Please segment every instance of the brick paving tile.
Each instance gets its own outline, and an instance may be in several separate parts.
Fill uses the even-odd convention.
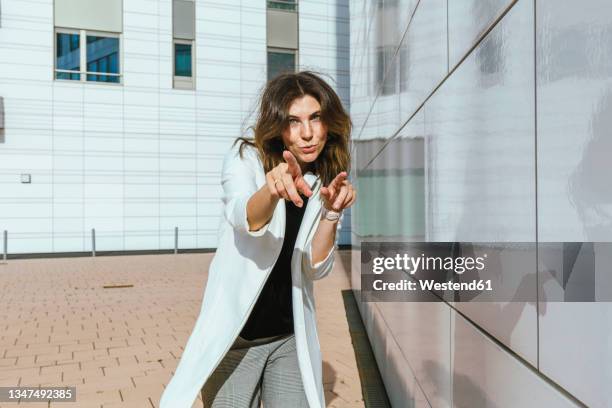
[[[84,403],[97,404],[104,404],[121,402],[121,397],[118,390],[102,390],[94,392],[85,393],[79,392],[79,388],[77,388],[77,401]]]
[[[58,372],[47,373],[38,375],[34,375],[25,377],[21,377],[20,386],[37,386],[45,384],[50,384],[57,383],[61,382],[62,372],[58,370]]]
[[[59,346],[55,345],[50,345],[46,346],[42,345],[36,345],[29,348],[27,344],[23,346],[9,346],[6,350],[5,357],[27,356],[36,355],[51,354],[55,354],[59,352]]]
[[[9,367],[17,365],[18,358],[17,357],[14,357],[10,358],[0,359],[0,367]]]
[[[62,376],[64,382],[68,382],[72,381],[75,383],[82,383],[81,379],[97,377],[105,375],[102,369],[98,367],[92,367],[86,369],[74,370],[68,371],[63,373],[63,378]]]
[[[91,351],[95,348],[94,347],[93,343],[87,342],[89,343],[77,343],[62,345],[60,347],[60,351],[63,352],[68,352],[87,351]]]
[[[113,367],[119,365],[117,358],[105,356],[100,358],[88,360],[84,360],[80,361],[80,365],[81,369],[107,367]]]
[[[51,408],[101,408],[103,404],[92,402],[88,402],[77,400],[77,402],[51,402],[50,405]],[[45,406],[41,407],[39,403],[38,408],[42,408]],[[19,406],[15,408],[22,408]]]
[[[64,258],[12,260],[0,266],[0,297],[3,301],[0,321],[0,386],[31,385],[69,385],[77,387],[77,403],[55,402],[48,405],[52,408],[74,407],[85,408],[158,408],[159,398],[173,373],[199,312],[212,254],[182,254],[178,255],[149,255],[85,258]],[[328,407],[348,408],[363,407],[360,382],[345,314],[341,291],[350,288],[350,278],[339,257],[345,256],[341,250],[337,255],[335,270],[327,277],[314,283],[320,339],[323,358],[324,386]],[[128,288],[104,288],[104,285],[134,285]],[[202,408],[199,396],[192,407]],[[41,408],[40,403],[17,405]]]
[[[18,357],[15,366],[20,368],[37,367],[38,365],[36,362],[37,355],[33,355],[31,356],[22,356]]]
[[[40,369],[39,367],[27,368],[8,368],[4,367],[0,372],[0,380],[6,379],[10,379],[16,382],[22,377],[26,377],[26,378],[35,376],[39,375]]]
[[[50,374],[66,372],[73,370],[78,370],[79,368],[78,363],[73,363],[69,364],[63,364],[49,365],[45,365],[41,366],[40,371],[41,375],[45,375]]]
[[[150,397],[140,400],[133,400],[125,402],[117,403],[104,404],[102,408],[155,408],[152,401]]]
[[[50,363],[58,363],[73,360],[73,352],[65,352],[61,353],[47,354],[37,355],[34,362],[37,364],[42,365]]]

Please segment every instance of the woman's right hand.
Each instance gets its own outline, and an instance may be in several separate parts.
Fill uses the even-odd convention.
[[[302,172],[295,156],[290,151],[286,150],[282,154],[286,163],[281,163],[275,167],[266,174],[266,179],[268,188],[272,197],[279,199],[281,198],[292,201],[297,207],[302,207],[303,201],[298,193],[298,191],[308,197],[312,196],[312,192],[308,184],[303,177]]]

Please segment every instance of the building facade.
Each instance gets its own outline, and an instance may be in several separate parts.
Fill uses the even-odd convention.
[[[3,0],[0,9],[0,169],[0,231],[8,231],[8,254],[91,252],[95,230],[95,251],[173,250],[178,230],[178,249],[215,248],[221,208],[219,178],[223,156],[237,136],[248,134],[247,128],[253,122],[257,99],[266,79],[285,69],[311,69],[325,74],[349,108],[349,22],[348,1],[304,1],[104,0]]]
[[[612,288],[610,271],[612,230],[612,196],[610,186],[612,142],[612,5],[602,0],[579,3],[563,0],[464,0],[358,0],[351,3],[351,111],[355,124],[353,177],[360,195],[353,211],[353,289],[360,296],[360,244],[367,241],[413,241],[486,243],[498,254],[496,268],[504,278],[503,290],[531,292],[534,302],[398,302],[358,303],[393,407],[611,407],[612,395],[612,307],[602,294]],[[503,260],[514,243],[531,243],[537,250],[519,269]],[[572,293],[583,286],[593,290],[591,302],[572,302]],[[476,253],[486,248],[475,245]]]

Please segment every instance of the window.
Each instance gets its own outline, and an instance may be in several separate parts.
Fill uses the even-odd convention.
[[[175,43],[175,76],[188,77],[192,77],[192,58],[191,54],[192,46],[191,44],[187,44]]]
[[[56,79],[80,80],[80,38],[79,34],[71,33],[56,33]]]
[[[278,75],[284,72],[295,72],[296,66],[296,50],[268,48],[267,58],[268,80],[275,78]]]
[[[110,37],[94,36],[87,35],[87,81],[108,82],[119,83],[119,39]]]
[[[55,79],[63,80],[115,83],[121,83],[120,62],[120,43],[119,36],[115,34],[92,32],[84,30],[72,30],[56,29],[56,38]]]
[[[172,62],[173,80],[173,88],[178,89],[191,90],[195,89],[195,38],[195,13],[196,15],[195,2],[192,0],[172,0],[172,15],[173,26],[172,28],[173,40],[172,50],[173,54]]]
[[[297,11],[297,1],[295,0],[268,0],[267,3],[267,8],[274,9],[279,9],[289,11]]]
[[[194,89],[193,75],[195,70],[193,54],[193,41],[189,40],[181,40],[175,39],[174,42],[173,52],[174,56],[174,65],[173,69],[174,73],[174,87],[180,89]]]

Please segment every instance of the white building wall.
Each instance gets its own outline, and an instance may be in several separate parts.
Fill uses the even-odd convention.
[[[6,129],[0,143],[0,231],[8,230],[8,249],[10,254],[91,251],[91,228],[96,229],[96,250],[161,250],[174,248],[174,228],[179,227],[179,248],[214,248],[221,209],[219,175],[223,156],[232,142],[251,123],[257,98],[266,78],[266,2],[253,0],[210,1],[196,0],[195,90],[172,89],[172,0],[124,0],[121,42],[123,85],[53,81],[54,50],[53,0],[3,0],[0,30],[0,96],[4,97]],[[342,7],[333,2],[300,1],[300,66],[328,73],[337,81],[336,87],[348,107],[348,49],[348,1],[338,0]],[[20,174],[31,174],[31,184],[20,183]]]

